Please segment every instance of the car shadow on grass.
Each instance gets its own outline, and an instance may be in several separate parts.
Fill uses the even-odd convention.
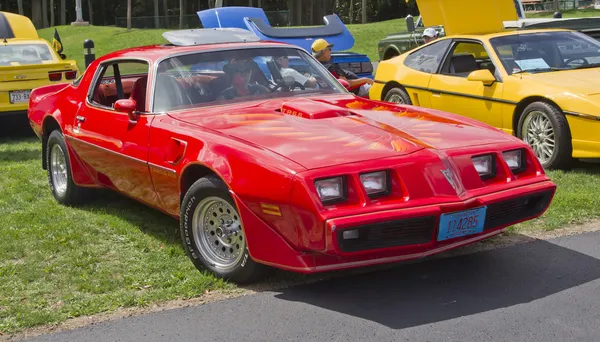
[[[282,300],[300,302],[378,323],[394,329],[413,327],[531,302],[592,281],[600,278],[600,260],[543,240],[535,240],[531,242],[500,249],[442,259],[430,259],[370,273],[337,278],[278,290],[275,297]]]

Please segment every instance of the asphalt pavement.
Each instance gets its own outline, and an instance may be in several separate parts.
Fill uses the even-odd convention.
[[[399,266],[389,270],[345,277],[227,300],[100,323],[70,331],[37,337],[31,341],[304,341],[559,341],[600,341],[600,231],[545,241],[539,240],[500,249],[442,259],[432,259]]]

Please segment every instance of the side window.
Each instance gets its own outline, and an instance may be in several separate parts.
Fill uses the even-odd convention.
[[[409,68],[428,73],[435,73],[438,69],[438,67],[446,52],[451,41],[450,39],[445,39],[422,48],[412,53],[405,59],[404,64]]]
[[[90,102],[94,105],[106,108],[113,108],[115,101],[122,99],[131,99],[136,101],[136,107],[138,112],[145,112],[147,81],[149,66],[145,61],[119,61],[105,64],[99,67],[100,73],[89,95]]]
[[[455,44],[447,58],[442,69],[441,73],[446,75],[462,77],[466,77],[473,71],[483,69],[488,69],[493,75],[496,72],[495,67],[483,45],[478,42],[459,42]]]

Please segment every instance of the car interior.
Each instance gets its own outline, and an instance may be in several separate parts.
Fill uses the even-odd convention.
[[[441,73],[447,75],[463,77],[467,77],[473,71],[484,69],[488,69],[494,75],[496,71],[494,65],[483,46],[478,43],[467,43],[459,42],[454,47],[451,53],[442,67]]]

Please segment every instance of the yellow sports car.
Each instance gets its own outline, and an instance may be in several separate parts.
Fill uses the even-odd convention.
[[[478,0],[416,0],[426,26],[443,25],[447,36],[436,40],[389,60],[383,61],[378,65],[373,86],[369,92],[372,99],[416,105],[455,113],[476,119],[515,135],[531,145],[544,168],[568,168],[574,158],[600,158],[600,43],[586,35],[575,31],[554,29],[514,31],[504,29],[504,21],[518,20],[513,0],[482,1]]]
[[[25,117],[28,106],[30,91],[34,88],[55,83],[73,82],[79,75],[79,70],[75,61],[65,60],[66,56],[60,53],[62,49],[60,39],[55,30],[55,49],[45,40],[39,37],[34,26],[29,18],[9,12],[0,12],[0,116],[19,115]]]

